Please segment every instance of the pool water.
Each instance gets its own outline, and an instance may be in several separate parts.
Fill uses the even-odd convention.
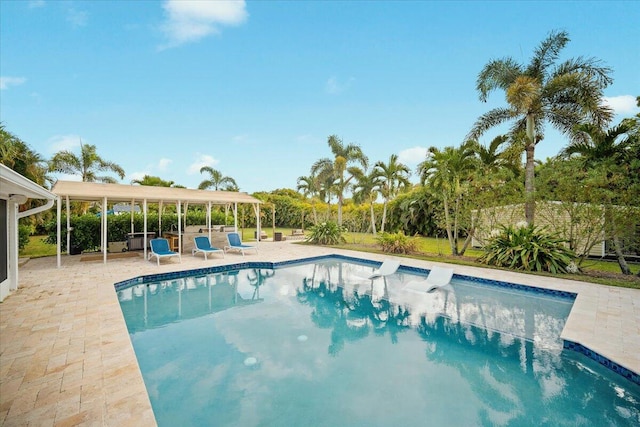
[[[325,259],[273,269],[253,268],[138,284],[117,292],[157,421],[160,426],[425,426],[638,425],[640,421],[640,387],[579,354],[562,348],[561,332],[572,305],[572,299],[522,291],[455,278],[452,285],[430,294],[404,290],[403,285],[420,277],[401,271],[385,279],[367,280],[372,267],[359,262]]]

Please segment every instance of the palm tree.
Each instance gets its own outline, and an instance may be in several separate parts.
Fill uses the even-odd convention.
[[[309,176],[302,176],[297,179],[297,190],[302,191],[305,198],[309,197],[311,201],[314,219],[314,224],[318,224],[317,212],[313,198],[320,194],[319,185],[317,177],[311,175]]]
[[[228,191],[238,191],[239,188],[236,182],[233,178],[228,176],[224,176],[221,172],[208,166],[205,166],[200,169],[201,174],[205,172],[209,174],[211,178],[203,181],[199,184],[198,188],[202,190],[211,188],[215,191],[223,190]]]
[[[351,163],[355,162],[361,165],[365,170],[368,166],[368,159],[364,154],[359,146],[354,144],[344,145],[341,139],[334,135],[328,137],[328,144],[334,156],[334,159],[326,158],[320,159],[314,163],[311,169],[311,174],[319,177],[322,181],[331,179],[332,183],[332,187],[338,199],[338,225],[342,225],[342,209],[344,198],[344,193],[355,173],[357,174],[361,169],[347,166]]]
[[[560,52],[569,41],[568,34],[564,31],[551,33],[536,49],[530,63],[525,66],[508,57],[503,59],[493,60],[486,64],[478,76],[477,87],[481,100],[486,102],[488,94],[496,89],[502,89],[505,93],[508,107],[494,109],[484,114],[476,121],[466,139],[476,140],[489,129],[507,122],[513,122],[511,133],[525,132],[526,165],[525,170],[525,213],[527,222],[533,225],[535,212],[534,187],[534,161],[535,147],[544,137],[542,132],[545,121],[571,138],[574,126],[589,120],[600,127],[609,122],[612,116],[612,110],[602,104],[603,89],[611,83],[610,68],[601,66],[599,61],[580,57],[568,60],[560,64],[555,64]]]
[[[475,140],[471,143],[483,169],[482,173],[487,175],[498,171],[502,169],[508,169],[516,175],[520,172],[521,168],[519,164],[519,159],[521,152],[521,144],[512,140],[511,135],[497,135],[486,147]]]
[[[79,156],[70,151],[64,150],[55,154],[49,163],[49,170],[52,172],[57,172],[76,175],[80,175],[83,182],[93,182],[116,183],[117,181],[113,177],[105,175],[99,175],[96,173],[110,171],[116,173],[119,178],[123,179],[125,175],[123,168],[112,162],[104,160],[97,154],[95,145],[84,145],[80,140],[80,145],[81,151]]]
[[[147,175],[143,175],[145,176],[140,180],[136,179],[132,180],[131,183],[146,186],[169,187],[174,187],[175,184],[174,181],[167,181],[163,180],[159,177]]]
[[[381,180],[375,170],[368,174],[363,172],[357,173],[355,174],[356,182],[352,185],[354,200],[357,203],[365,202],[369,203],[370,213],[371,229],[374,236],[377,234],[376,227],[376,221],[374,209],[374,205],[381,188]]]
[[[0,163],[1,163],[43,187],[52,180],[47,176],[48,168],[46,162],[42,156],[33,150],[24,142],[16,136],[5,130],[4,126],[0,124]]]
[[[476,166],[476,160],[472,142],[466,142],[457,148],[447,147],[442,151],[435,147],[430,147],[428,151],[428,158],[417,166],[422,184],[431,188],[443,201],[445,225],[452,255],[459,255],[458,246],[458,239],[461,204],[468,184],[468,180]]]
[[[384,233],[387,213],[387,209],[389,201],[397,196],[400,191],[411,186],[409,179],[411,172],[409,168],[402,163],[398,162],[398,155],[392,154],[387,164],[381,161],[377,162],[375,165],[374,171],[381,180],[380,191],[384,199],[383,206],[383,213],[381,225],[381,232]]]
[[[574,141],[561,152],[561,156],[566,157],[577,156],[582,162],[586,170],[591,171],[601,168],[604,179],[601,185],[605,195],[605,220],[617,259],[622,273],[628,275],[632,274],[624,257],[620,235],[622,228],[627,228],[617,223],[621,220],[613,207],[615,200],[630,193],[622,188],[630,189],[633,194],[633,176],[637,180],[640,175],[640,166],[634,152],[633,146],[640,143],[636,133],[637,125],[633,119],[625,119],[618,126],[605,130],[589,123],[583,124],[576,127]],[[631,198],[638,200],[639,194],[634,194]]]

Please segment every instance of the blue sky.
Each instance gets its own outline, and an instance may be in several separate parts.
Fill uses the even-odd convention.
[[[477,117],[490,109],[505,104],[502,92],[495,92],[486,104],[480,102],[474,85],[479,72],[489,60],[508,56],[527,64],[536,46],[553,30],[566,30],[572,38],[559,59],[581,56],[598,58],[613,69],[614,83],[604,91],[608,101],[619,114],[616,120],[636,114],[635,96],[640,94],[640,1],[541,2],[333,1],[253,1],[245,2],[201,1],[0,1],[0,122],[47,159],[62,148],[79,152],[79,142],[96,145],[99,155],[122,166],[127,173],[123,184],[149,173],[194,189],[206,177],[198,172],[206,164],[235,179],[242,191],[253,192],[296,187],[297,177],[307,175],[314,161],[330,155],[327,137],[335,133],[346,143],[359,144],[371,162],[387,161],[393,153],[414,170],[429,147],[459,146]],[[557,153],[567,142],[557,133],[547,130],[545,140],[538,145],[536,157],[542,160]],[[495,133],[488,133],[480,142],[488,143]]]

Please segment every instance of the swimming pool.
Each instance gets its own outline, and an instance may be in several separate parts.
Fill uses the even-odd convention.
[[[324,426],[433,425],[636,425],[640,420],[640,387],[577,353],[565,350],[559,337],[574,299],[569,294],[532,293],[519,287],[456,277],[451,287],[432,294],[405,291],[402,286],[422,271],[405,267],[385,280],[368,281],[362,277],[372,270],[372,264],[342,257],[324,257],[301,263],[287,263],[274,269],[270,263],[241,264],[239,269],[214,272],[200,270],[189,276],[179,274],[140,278],[117,287],[121,305],[152,405],[159,425],[280,426],[309,425]]]

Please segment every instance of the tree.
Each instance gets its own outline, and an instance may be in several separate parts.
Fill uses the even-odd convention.
[[[238,191],[239,188],[236,182],[233,178],[228,176],[224,176],[221,172],[208,166],[205,166],[200,169],[201,174],[205,172],[209,173],[210,179],[202,181],[199,185],[198,188],[202,190],[211,188],[215,191],[223,190],[226,191]]]
[[[481,101],[486,102],[489,93],[498,88],[505,92],[508,107],[494,109],[484,114],[476,121],[466,139],[476,140],[489,129],[501,124],[512,121],[511,135],[525,132],[526,165],[525,170],[525,211],[527,223],[533,224],[535,211],[534,174],[535,147],[543,138],[543,126],[547,122],[564,134],[569,137],[573,136],[573,129],[578,123],[591,122],[598,126],[602,126],[609,122],[613,112],[601,102],[604,88],[611,84],[612,80],[610,76],[611,69],[600,65],[600,61],[578,57],[556,65],[559,54],[569,41],[568,33],[563,32],[553,32],[537,47],[529,64],[525,66],[508,57],[503,59],[493,60],[486,64],[478,76],[477,87]]]
[[[312,175],[307,176],[302,176],[297,179],[297,190],[302,191],[305,198],[309,197],[311,199],[311,203],[314,220],[314,225],[317,225],[318,221],[317,213],[315,204],[313,199],[320,193],[319,184],[317,177]]]
[[[11,169],[25,177],[42,186],[44,186],[52,180],[47,176],[48,168],[46,162],[42,156],[30,148],[26,143],[16,136],[6,130],[4,126],[0,124],[0,162]]]
[[[125,175],[123,168],[112,162],[104,160],[97,154],[95,145],[84,145],[80,140],[80,147],[81,151],[79,156],[70,151],[66,150],[61,151],[55,154],[49,163],[49,171],[81,176],[83,182],[93,182],[116,183],[116,179],[107,175],[97,175],[101,172],[113,172],[122,180]]]
[[[323,183],[331,180],[333,190],[337,196],[338,200],[338,225],[342,225],[342,208],[344,200],[344,193],[347,189],[352,179],[361,169],[354,167],[349,167],[349,163],[359,163],[365,170],[368,166],[368,159],[358,145],[352,144],[344,145],[341,139],[334,135],[328,137],[328,144],[334,156],[334,159],[326,158],[320,159],[314,163],[311,169],[311,174],[319,177]]]
[[[637,119],[625,119],[618,125],[609,129],[604,129],[589,123],[580,125],[575,128],[574,141],[561,152],[561,156],[568,157],[577,156],[589,176],[587,183],[593,193],[598,195],[605,208],[605,228],[611,240],[622,273],[629,275],[631,272],[624,257],[621,234],[637,225],[626,223],[629,218],[637,218],[628,208],[637,212],[640,195],[640,162],[638,158],[640,142]]]
[[[163,180],[159,177],[147,175],[143,175],[145,176],[140,180],[136,179],[132,180],[131,183],[146,186],[169,187],[174,187],[175,184],[174,181],[167,181]]]
[[[462,217],[461,212],[463,198],[467,190],[469,179],[476,166],[476,160],[472,142],[466,142],[457,148],[447,147],[442,151],[435,147],[430,147],[428,151],[428,158],[418,165],[418,171],[423,185],[430,187],[443,202],[444,220],[452,255],[462,255],[458,248],[458,240]]]
[[[380,161],[375,164],[374,172],[380,179],[380,192],[384,198],[383,207],[383,213],[381,225],[381,232],[385,232],[385,226],[387,214],[387,209],[389,201],[397,196],[400,191],[411,186],[409,179],[411,172],[409,168],[402,163],[398,162],[398,155],[391,155],[388,164]]]
[[[370,227],[374,236],[377,234],[376,227],[376,221],[374,209],[374,205],[377,199],[377,195],[380,193],[382,182],[381,178],[374,169],[372,172],[368,174],[363,171],[361,172],[357,172],[355,176],[356,181],[353,185],[353,194],[355,203],[360,203],[365,202],[369,204],[370,212]]]

